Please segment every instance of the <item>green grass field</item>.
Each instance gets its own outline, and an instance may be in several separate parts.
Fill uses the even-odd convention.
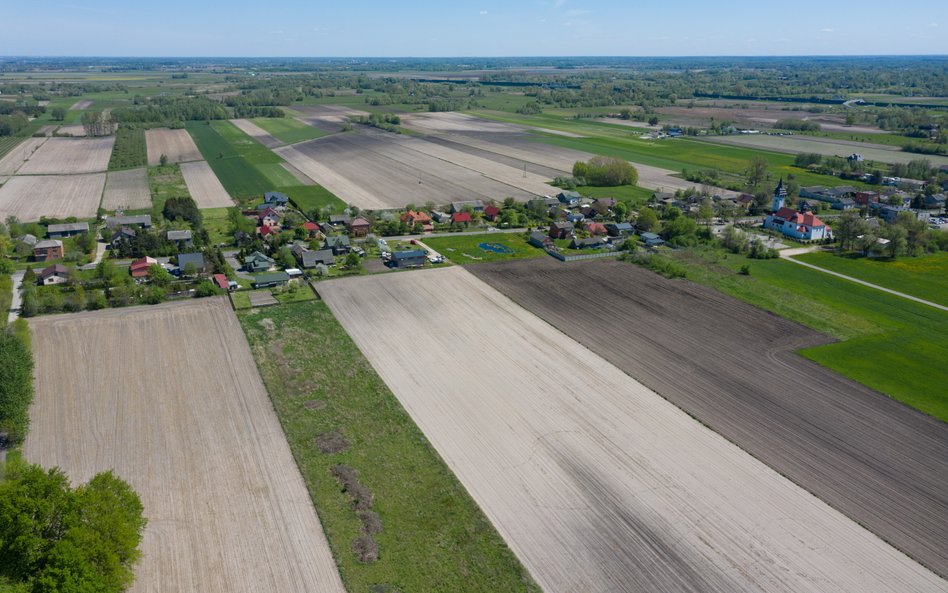
[[[322,301],[277,306],[238,314],[286,437],[316,508],[346,588],[352,592],[394,591],[539,592],[528,574],[356,346]],[[384,529],[374,536],[379,546],[379,560],[366,565],[357,561],[350,546],[363,526],[348,497],[329,471],[339,463],[357,470],[359,481],[373,493],[372,509],[378,513]],[[337,453],[323,453],[314,442],[316,436],[336,431],[342,434],[349,447]]]
[[[205,209],[201,210],[202,219],[204,228],[208,233],[211,243],[215,245],[224,244],[232,244],[234,240],[230,232],[230,225],[228,217],[228,212],[231,208],[219,208]]]
[[[229,194],[236,198],[246,198],[259,195],[278,187],[298,185],[298,180],[281,166],[282,159],[227,121],[214,121],[209,124],[202,122],[187,122],[186,127],[201,152]]]
[[[322,137],[331,133],[311,126],[292,118],[253,118],[250,121],[262,128],[275,137],[288,144],[296,143]]]
[[[448,259],[458,264],[465,264],[539,257],[547,257],[546,252],[527,243],[522,233],[508,233],[491,232],[483,234],[448,234],[435,237],[423,238],[423,242]],[[509,254],[503,254],[485,250],[479,247],[479,243],[497,243],[514,251]]]
[[[689,250],[680,250],[670,254],[688,269],[688,278],[807,326],[831,334],[842,341],[833,344],[802,350],[801,354],[822,365],[948,423],[948,370],[942,362],[948,358],[948,313],[788,262],[779,260],[753,260],[731,254],[724,259],[702,257]],[[737,272],[744,263],[750,267],[750,276],[742,276]]]
[[[905,257],[894,260],[837,255],[823,252],[800,255],[796,259],[917,297],[948,306],[948,253],[943,252],[915,257]]]
[[[289,196],[295,205],[304,213],[314,209],[319,210],[327,206],[332,208],[333,212],[341,212],[346,208],[346,204],[328,190],[319,185],[305,186],[296,184],[294,185],[281,187],[276,190]]]
[[[0,159],[9,152],[25,139],[19,136],[7,136],[5,137],[0,137]]]
[[[155,220],[159,220],[166,200],[171,197],[191,197],[185,183],[178,164],[171,164],[166,166],[148,167],[148,178],[152,201],[152,215]]]
[[[581,195],[597,198],[612,198],[621,201],[627,202],[634,207],[640,207],[647,203],[655,192],[654,190],[636,186],[601,187],[587,186],[583,186],[576,189]],[[561,191],[556,188],[552,189],[556,192]]]
[[[142,167],[147,165],[147,153],[144,129],[138,128],[119,127],[116,131],[115,142],[108,166],[109,171]]]

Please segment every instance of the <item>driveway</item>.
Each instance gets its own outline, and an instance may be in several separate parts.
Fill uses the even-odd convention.
[[[21,307],[21,295],[20,290],[22,285],[22,281],[25,274],[25,270],[18,270],[12,275],[13,287],[13,296],[10,310],[8,316],[8,323],[12,323],[19,315]]]

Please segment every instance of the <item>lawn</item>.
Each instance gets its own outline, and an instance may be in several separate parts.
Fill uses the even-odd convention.
[[[254,118],[249,120],[275,137],[288,144],[296,143],[325,136],[331,133],[308,125],[293,118]]]
[[[948,253],[943,252],[912,257],[904,257],[894,260],[820,252],[801,255],[795,258],[821,267],[920,298],[948,306]]]
[[[948,370],[942,362],[948,358],[948,313],[892,295],[788,262],[779,260],[753,260],[731,254],[724,259],[688,250],[680,250],[670,254],[688,269],[688,278],[812,328],[835,336],[841,342],[800,351],[803,356],[944,421],[948,421]],[[750,276],[739,275],[738,270],[745,264],[749,266]]]
[[[505,233],[493,232],[482,234],[448,234],[424,238],[423,242],[430,247],[455,263],[462,264],[540,257],[547,256],[546,252],[528,244],[522,233]],[[498,244],[510,249],[513,253],[498,253],[480,248],[480,243],[487,243]]]
[[[321,300],[238,313],[240,320],[294,456],[308,488],[348,591],[506,592],[539,590],[498,534]],[[371,509],[379,514],[383,530],[373,536],[379,545],[379,560],[366,564],[356,561],[351,542],[360,535],[362,524],[349,497],[330,472],[338,464],[355,469],[359,482],[372,493]],[[338,452],[326,453],[314,442],[318,435],[324,441],[332,434],[342,435]]]
[[[331,208],[334,213],[340,213],[346,208],[346,204],[328,190],[319,185],[305,186],[299,184],[295,185],[280,187],[276,190],[289,196],[293,203],[304,213],[314,209],[319,210],[327,206]]]
[[[233,244],[234,240],[233,236],[230,232],[230,223],[228,217],[229,208],[214,208],[201,210],[204,229],[208,232],[210,242],[214,245],[226,244],[227,245]]]
[[[236,198],[246,198],[260,195],[277,187],[297,185],[299,181],[282,166],[283,159],[251,138],[228,121],[214,121],[209,124],[202,122],[187,122],[186,127],[201,152],[229,194]]]
[[[191,197],[188,190],[178,164],[171,164],[164,166],[148,167],[148,180],[153,204],[152,211],[153,218],[159,221],[166,200],[171,197]]]

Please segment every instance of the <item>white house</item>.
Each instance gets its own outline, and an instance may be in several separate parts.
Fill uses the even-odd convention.
[[[822,221],[811,212],[800,212],[791,208],[781,207],[778,211],[767,216],[764,223],[764,228],[776,230],[787,236],[806,241],[819,241],[831,236],[831,229]]]

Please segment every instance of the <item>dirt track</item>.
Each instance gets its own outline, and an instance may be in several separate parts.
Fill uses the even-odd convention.
[[[36,396],[31,411],[32,427],[24,448],[26,459],[48,466],[60,466],[75,481],[86,481],[96,472],[113,469],[140,493],[148,522],[142,547],[143,555],[131,593],[205,592],[216,593],[345,593],[324,535],[235,316],[224,297],[197,301],[39,318],[31,322],[36,370]]]
[[[944,581],[700,424],[598,356],[507,299],[460,267],[355,278],[320,283],[319,291],[361,349],[546,592],[824,592],[881,593],[946,590]],[[574,286],[571,294],[588,292]]]
[[[694,283],[668,280],[628,263],[602,261],[569,266],[546,260],[472,266],[471,272],[639,380],[773,468],[942,575],[948,574],[948,426],[793,354],[796,349],[827,342],[827,337]]]

